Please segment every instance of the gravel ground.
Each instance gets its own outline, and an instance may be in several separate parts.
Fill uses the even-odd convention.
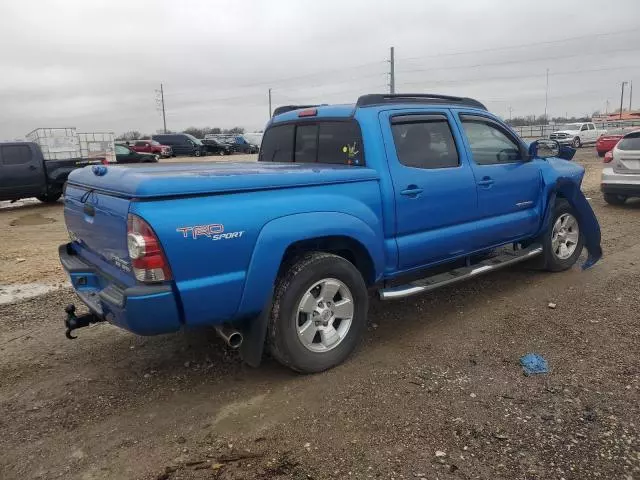
[[[247,368],[209,331],[147,338],[137,337],[103,323],[80,331],[73,343],[63,338],[62,309],[74,297],[68,288],[0,307],[0,479],[54,478],[77,479],[327,479],[331,478],[462,479],[640,479],[640,282],[640,201],[620,207],[606,206],[597,190],[599,165],[591,150],[582,149],[578,159],[589,169],[583,186],[601,222],[605,257],[593,270],[549,274],[516,267],[429,294],[391,303],[373,302],[368,332],[355,355],[334,370],[311,376],[295,375],[268,358],[259,369]],[[8,271],[13,282],[63,279],[56,271],[55,247],[65,239],[60,206],[14,206],[0,212],[3,246],[14,254],[0,258],[3,282]],[[550,374],[525,378],[517,360],[527,352],[540,352],[549,362]],[[13,220],[36,213],[56,221],[37,225],[10,225]],[[22,245],[27,237],[38,245],[38,261],[16,262],[15,257],[33,251]],[[42,274],[28,273],[37,264]]]

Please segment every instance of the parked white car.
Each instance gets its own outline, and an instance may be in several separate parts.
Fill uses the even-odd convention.
[[[564,145],[570,145],[575,148],[578,148],[586,144],[594,144],[600,136],[607,133],[607,130],[597,129],[594,124],[590,122],[584,123],[572,123],[564,125],[560,125],[557,130],[550,134],[550,139],[555,140]]]
[[[607,203],[615,205],[621,205],[630,197],[640,197],[640,131],[634,131],[625,135],[616,145],[613,150],[607,153],[604,160],[605,164],[602,172],[601,183],[601,190]]]

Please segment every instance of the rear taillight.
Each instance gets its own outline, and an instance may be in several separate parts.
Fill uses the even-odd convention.
[[[613,153],[612,151],[608,151],[605,155],[603,161],[605,163],[610,163],[613,159]]]
[[[172,280],[171,271],[158,239],[155,233],[147,223],[141,218],[133,214],[129,214],[127,222],[127,243],[134,273],[137,280],[146,283],[152,283]]]

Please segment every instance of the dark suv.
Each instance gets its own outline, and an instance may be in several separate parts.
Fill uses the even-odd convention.
[[[173,156],[180,155],[186,155],[199,156],[208,154],[206,148],[199,139],[197,139],[191,135],[184,133],[177,134],[161,134],[153,135],[152,139],[160,143],[160,144],[169,146],[172,148]]]

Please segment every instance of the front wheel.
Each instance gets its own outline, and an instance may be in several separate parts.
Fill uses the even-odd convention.
[[[603,157],[607,154],[605,153],[607,152],[601,151],[596,152],[598,153],[598,156],[602,158]]]
[[[569,203],[564,199],[558,199],[555,205],[549,228],[542,238],[544,267],[548,271],[562,271],[571,268],[577,261],[582,251],[584,241],[576,215]]]
[[[582,140],[578,137],[575,137],[572,143],[572,146],[575,148],[580,148],[582,144],[581,141]]]
[[[329,253],[313,252],[305,255],[293,264],[279,279],[275,291],[268,333],[268,341],[272,355],[282,364],[302,373],[314,373],[328,369],[343,362],[355,348],[366,326],[368,303],[368,293],[363,277],[355,266],[344,258]]]
[[[200,150],[196,150],[194,153],[194,154],[196,157],[200,157],[201,155],[201,154]]]
[[[223,150],[219,150],[218,153],[219,156],[223,156],[225,155],[225,151]]]
[[[626,202],[627,198],[626,196],[622,195],[615,194],[609,193],[604,193],[603,195],[605,202],[611,205],[622,205]]]

